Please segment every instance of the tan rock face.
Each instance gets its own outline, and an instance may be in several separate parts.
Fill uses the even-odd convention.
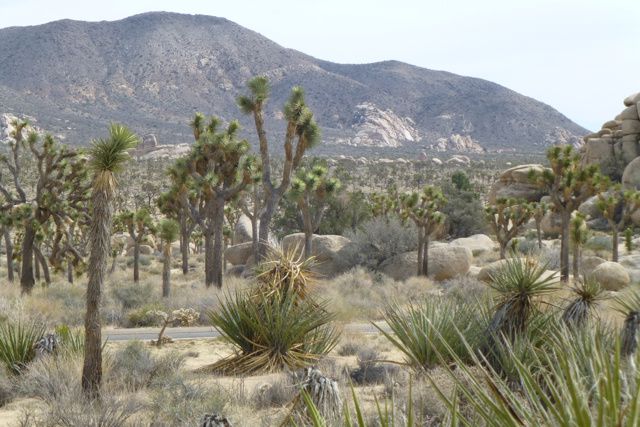
[[[430,247],[429,252],[429,277],[438,281],[442,281],[466,274],[469,272],[473,258],[472,252],[468,247],[445,245]],[[380,266],[380,270],[385,274],[397,280],[405,280],[417,274],[417,251],[413,251],[397,255],[387,260]]]
[[[630,162],[625,168],[622,177],[622,185],[627,189],[640,189],[640,157],[638,157]]]
[[[450,242],[450,246],[460,246],[468,248],[472,251],[473,256],[479,256],[485,253],[493,251],[497,249],[497,243],[492,240],[489,236],[482,234],[479,234],[468,237],[456,239]]]
[[[624,103],[626,108],[612,120],[605,122],[599,131],[584,137],[584,145],[582,149],[582,162],[586,165],[594,164],[599,166],[602,172],[616,179],[620,179],[620,172],[631,162],[640,155],[640,120],[638,108],[640,93],[636,93],[625,98]]]
[[[511,198],[524,199],[528,201],[539,201],[546,193],[529,180],[529,175],[532,171],[540,173],[547,168],[538,164],[531,164],[529,165],[522,165],[513,167],[503,172],[496,182],[492,186],[488,196],[489,203],[494,203],[499,198]]]
[[[630,281],[630,277],[628,273],[622,265],[615,262],[608,261],[598,265],[592,272],[591,276],[600,283],[603,288],[608,290],[617,291],[622,289],[629,285]]]
[[[250,242],[248,242],[232,245],[226,248],[224,253],[226,261],[233,265],[245,265],[247,261],[252,254],[253,249],[251,240]]]
[[[356,132],[356,136],[349,142],[353,145],[391,147],[398,147],[404,142],[417,142],[421,140],[420,132],[415,128],[415,123],[409,118],[402,118],[397,115],[391,110],[382,110],[372,103],[366,102],[356,106],[356,110],[352,122],[352,127]]]
[[[315,258],[317,265],[313,268],[319,274],[326,277],[330,277],[342,272],[346,267],[340,258],[340,251],[348,245],[351,241],[343,236],[335,235],[313,235],[312,240],[312,254]],[[304,251],[304,233],[294,233],[283,238],[281,245],[284,251],[290,251],[297,250],[301,257]]]

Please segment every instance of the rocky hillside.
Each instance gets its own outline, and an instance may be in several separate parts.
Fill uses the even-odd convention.
[[[357,65],[335,64],[284,48],[254,32],[222,18],[164,13],[148,13],[113,22],[84,22],[65,20],[32,27],[13,27],[0,30],[0,113],[23,114],[37,117],[42,127],[65,136],[69,142],[81,144],[98,135],[109,121],[125,122],[142,134],[154,133],[161,145],[189,142],[188,118],[196,111],[216,114],[227,120],[241,116],[234,102],[251,76],[265,74],[272,80],[273,94],[268,113],[270,133],[277,134],[283,127],[278,111],[292,85],[302,85],[323,129],[326,152],[356,151],[363,147],[390,147],[401,154],[425,149],[478,152],[487,149],[513,149],[542,150],[544,146],[556,142],[577,142],[586,131],[549,106],[488,81],[425,69],[394,61]],[[243,118],[247,137],[253,138],[251,122]]]

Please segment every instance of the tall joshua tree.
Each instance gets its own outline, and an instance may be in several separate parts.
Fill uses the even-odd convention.
[[[238,98],[238,103],[242,111],[253,116],[259,141],[264,199],[263,208],[260,216],[259,233],[259,240],[264,244],[259,245],[259,258],[263,258],[266,252],[266,243],[268,239],[269,228],[279,203],[291,184],[292,174],[300,165],[306,151],[319,142],[320,138],[320,130],[309,107],[305,104],[304,91],[300,86],[292,88],[290,96],[284,107],[283,111],[286,122],[286,128],[284,140],[284,152],[285,156],[282,174],[279,184],[275,184],[272,174],[272,169],[267,134],[264,122],[264,106],[270,95],[270,86],[267,78],[260,76],[252,79],[247,83],[251,94]]]
[[[340,188],[340,182],[338,179],[328,176],[328,169],[322,165],[318,164],[309,169],[305,168],[300,169],[293,181],[289,195],[295,201],[302,216],[303,229],[305,237],[304,250],[305,259],[311,257],[312,251],[312,237],[314,232],[319,226],[327,207],[327,198],[334,193]]]
[[[165,219],[160,223],[159,230],[159,237],[161,238],[163,247],[163,262],[162,285],[162,296],[167,298],[170,294],[171,257],[172,257],[171,243],[177,239],[179,232],[179,225],[174,219]]]
[[[117,189],[117,184],[116,174],[122,170],[126,161],[130,158],[129,153],[138,143],[138,137],[127,128],[121,125],[113,124],[110,128],[110,134],[108,138],[94,141],[90,150],[90,156],[89,167],[93,174],[91,198],[92,213],[89,234],[90,247],[85,324],[85,337],[84,362],[82,376],[82,387],[87,396],[94,397],[98,395],[102,377],[102,349],[100,311],[101,290],[106,270],[106,266],[110,251],[110,241],[112,229],[113,207],[114,194]]]
[[[602,213],[603,217],[607,220],[612,232],[612,261],[617,262],[619,257],[618,244],[620,230],[631,223],[631,216],[640,209],[640,193],[636,190],[624,190],[620,184],[612,184],[610,177],[601,176],[598,181],[598,186],[599,192],[597,197],[596,206]]]
[[[533,216],[535,224],[538,247],[538,249],[542,249],[542,232],[541,227],[542,221],[545,216],[549,211],[549,205],[545,202],[541,201],[533,205]]]
[[[446,203],[446,199],[439,188],[427,185],[419,192],[406,193],[400,196],[399,200],[398,209],[400,214],[403,219],[411,219],[415,224],[418,230],[418,251],[417,274],[427,276],[429,268],[429,250],[430,238],[444,223],[445,215],[440,211]]]
[[[531,219],[535,212],[536,206],[519,200],[506,198],[498,198],[493,206],[486,206],[487,219],[493,230],[500,247],[500,256],[503,260],[506,256],[506,250],[510,241],[517,236],[529,220]]]
[[[571,214],[586,200],[594,194],[596,190],[595,184],[599,175],[597,165],[581,166],[580,155],[569,145],[551,147],[546,154],[550,164],[550,169],[546,169],[542,172],[532,172],[529,178],[549,194],[554,212],[560,215],[562,227],[560,260],[561,280],[567,283],[569,276],[569,243]]]
[[[143,207],[136,211],[129,211],[123,212],[116,217],[116,226],[120,229],[126,230],[133,241],[134,254],[133,271],[133,277],[134,283],[139,283],[139,277],[140,247],[145,237],[155,233],[155,225],[149,211]]]
[[[588,236],[588,229],[586,225],[585,217],[580,212],[576,212],[571,219],[570,228],[571,240],[573,247],[573,276],[574,282],[578,282],[580,275],[580,270],[582,246],[586,243]]]
[[[246,140],[239,140],[237,136],[239,125],[237,121],[230,122],[226,130],[218,131],[219,119],[212,117],[206,126],[203,125],[204,120],[202,115],[196,115],[192,125],[197,141],[187,159],[189,176],[188,180],[190,188],[198,195],[198,207],[189,204],[191,216],[199,225],[205,239],[205,285],[222,287],[224,214],[225,204],[239,195],[253,179],[255,162],[252,156],[246,156],[250,146]]]

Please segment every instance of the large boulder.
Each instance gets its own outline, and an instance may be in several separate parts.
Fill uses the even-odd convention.
[[[627,119],[622,121],[621,126],[622,135],[632,135],[639,134],[640,132],[640,120],[636,119]]]
[[[477,276],[477,280],[489,283],[496,274],[506,266],[509,261],[515,259],[502,259],[488,264],[482,267]],[[541,277],[546,278],[555,277],[555,279],[559,281],[559,276],[557,272],[552,270],[546,270]],[[521,261],[525,261],[524,257]]]
[[[234,245],[248,242],[252,242],[252,224],[250,218],[243,214],[238,219],[234,228],[233,241]],[[256,225],[259,229],[259,220]]]
[[[562,219],[560,215],[550,211],[546,213],[542,220],[540,224],[541,229],[545,236],[559,236],[562,232]]]
[[[446,280],[458,276],[467,274],[470,269],[473,258],[472,252],[468,247],[445,245],[443,246],[430,247],[429,254],[429,277],[439,281]],[[417,274],[417,251],[413,251],[394,256],[381,264],[380,269],[383,273],[397,280],[405,280]]]
[[[140,254],[143,255],[152,255],[154,252],[154,248],[150,247],[152,246],[142,244],[141,246],[140,244]],[[134,254],[134,248],[133,246],[129,248],[128,248],[126,252],[126,256],[133,256]]]
[[[488,197],[489,203],[494,203],[499,198],[509,198],[524,199],[528,201],[539,201],[546,193],[528,178],[532,172],[538,173],[547,169],[543,166],[538,164],[530,164],[528,165],[522,165],[513,167],[503,172],[491,188]]]
[[[314,234],[312,238],[312,249],[311,253],[317,263],[314,270],[321,275],[330,277],[342,272],[347,268],[340,258],[340,253],[345,247],[351,243],[349,239],[339,235],[316,235]],[[304,251],[304,233],[295,233],[284,237],[281,243],[282,249],[286,252],[296,250],[301,256]]]
[[[640,157],[638,157],[630,162],[625,168],[622,177],[622,185],[627,189],[640,189]]]
[[[251,241],[243,243],[229,246],[226,248],[224,253],[226,261],[235,266],[240,265],[245,265],[247,261],[253,252],[253,246]]]
[[[477,234],[472,236],[456,239],[450,242],[450,246],[461,246],[469,248],[471,250],[474,257],[482,254],[487,252],[491,252],[498,248],[497,243],[492,240],[489,236],[482,234]]]
[[[599,265],[592,271],[590,276],[599,282],[602,287],[607,290],[616,291],[621,290],[630,284],[630,276],[624,267],[620,263],[608,261]]]
[[[583,256],[580,265],[581,269],[581,273],[585,275],[590,275],[596,267],[608,261],[600,257],[594,256]]]
[[[640,92],[637,92],[626,97],[623,102],[625,106],[632,106],[637,104],[640,103]]]
[[[621,256],[619,259],[620,264],[623,265],[629,274],[630,278],[633,283],[637,283],[640,282],[640,254],[632,254],[630,255]]]

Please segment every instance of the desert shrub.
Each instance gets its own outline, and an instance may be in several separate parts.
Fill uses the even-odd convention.
[[[139,265],[142,266],[146,266],[144,267],[150,266],[152,262],[152,258],[150,256],[141,254],[139,258]],[[126,264],[128,268],[132,268],[134,263],[134,261],[133,257],[128,257],[126,263]]]
[[[454,185],[444,185],[443,190],[447,202],[442,211],[446,216],[446,221],[448,233],[452,238],[464,237],[476,234],[484,233],[488,230],[483,205],[476,192],[456,188]]]
[[[424,277],[412,277],[403,282],[399,282],[381,273],[367,270],[361,267],[357,267],[345,273],[330,280],[319,282],[317,291],[330,300],[332,309],[341,320],[351,320],[355,319],[370,320],[381,319],[381,311],[390,301],[395,299],[400,303],[423,298],[427,296],[439,293],[439,289],[428,279]]]
[[[65,283],[52,283],[51,285],[38,291],[32,296],[32,300],[25,303],[30,312],[34,311],[38,313],[38,317],[44,322],[48,324],[62,323],[72,325],[83,325],[86,300],[84,287]]]
[[[585,248],[589,249],[596,252],[608,252],[612,251],[613,245],[611,236],[605,236],[601,235],[599,236],[593,236],[589,238],[585,244]]]
[[[85,337],[84,333],[84,329],[76,328],[78,329],[73,329],[66,325],[60,325],[55,328],[55,334],[59,337],[61,346],[63,350],[76,354],[83,354],[84,350]]]
[[[405,307],[401,306],[396,303],[390,305],[385,309],[384,318],[391,331],[373,324],[405,357],[406,364],[418,370],[430,370],[444,360],[449,362],[454,355],[464,360],[470,360],[469,348],[464,344],[463,337],[473,344],[470,348],[477,348],[480,332],[478,328],[480,324],[477,320],[473,306],[465,303],[457,303],[445,298],[431,298],[418,303],[410,303]]]
[[[222,413],[229,400],[228,393],[220,386],[207,386],[201,383],[186,380],[180,376],[173,376],[163,384],[162,388],[154,389],[151,393],[150,398],[151,402],[149,406],[150,411],[150,425],[157,426],[193,426],[200,425],[203,415],[207,413]]]
[[[111,370],[112,378],[122,387],[129,390],[135,390],[152,385],[172,375],[181,368],[184,362],[185,357],[173,352],[160,356],[153,356],[148,348],[140,341],[132,341],[114,354]]]
[[[125,318],[126,322],[125,326],[130,327],[149,327],[158,325],[158,318],[155,314],[155,312],[162,309],[161,305],[155,304],[147,304],[137,308],[129,311],[125,314]]]
[[[45,334],[45,329],[43,325],[35,322],[19,321],[7,322],[0,324],[0,360],[5,366],[7,370],[13,374],[20,374],[27,364],[35,358],[36,354],[34,344]]]
[[[3,367],[0,371],[0,408],[12,400],[14,393],[12,384],[6,371]]]
[[[398,375],[399,368],[397,366],[386,363],[379,363],[380,355],[375,350],[368,348],[360,350],[357,354],[358,368],[350,372],[350,377],[355,384],[381,384]]]
[[[468,276],[458,276],[442,282],[441,285],[443,289],[443,295],[460,303],[473,303],[485,299],[488,290],[486,284],[478,280],[477,278]]]
[[[149,303],[154,300],[154,289],[150,283],[126,283],[113,287],[112,293],[115,300],[122,304],[122,308],[126,310],[129,309],[136,308]]]
[[[271,383],[264,384],[257,388],[253,394],[251,399],[255,407],[260,408],[283,407],[293,401],[299,389],[292,375],[286,375],[281,378]]]
[[[354,243],[341,251],[341,256],[348,265],[360,265],[371,268],[375,268],[385,260],[399,254],[417,249],[417,234],[414,228],[407,224],[403,224],[395,217],[388,218],[378,217],[367,221],[355,232],[350,231],[345,235]]]
[[[341,356],[349,356],[356,355],[360,350],[362,346],[362,344],[358,342],[352,341],[348,341],[342,345],[338,348],[337,353]]]

